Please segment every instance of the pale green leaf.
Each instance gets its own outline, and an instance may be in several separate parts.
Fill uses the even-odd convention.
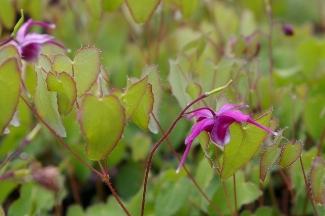
[[[267,147],[266,149],[261,156],[260,165],[260,181],[264,182],[266,176],[268,171],[279,157],[282,149],[278,148],[277,144],[273,144],[273,145]]]
[[[148,76],[145,76],[145,77],[129,86],[125,92],[121,97],[121,101],[124,107],[125,107],[126,115],[126,119],[128,120],[130,119],[140,103],[145,93],[146,93],[147,87]]]
[[[20,87],[21,79],[20,75],[21,71],[16,58],[9,58],[0,65],[0,105],[1,109],[0,116],[0,135],[2,134],[12,118],[16,110],[18,103],[21,89]]]
[[[249,124],[244,128],[236,122],[229,127],[230,133],[231,138],[229,143],[225,146],[224,151],[224,158],[222,166],[221,175],[221,179],[224,180],[228,179],[230,177],[252,159],[264,139],[268,133],[264,130],[254,125]],[[272,110],[270,111],[255,121],[267,127],[271,118]]]
[[[301,156],[302,152],[302,145],[301,141],[299,141],[294,143],[290,142],[286,143],[281,152],[280,160],[278,164],[280,167],[285,168],[289,167],[290,166]]]
[[[46,56],[40,55],[38,65],[35,65],[35,69],[37,76],[37,84],[34,97],[34,100],[37,111],[43,119],[59,136],[64,137],[66,136],[66,132],[61,120],[60,115],[58,110],[57,99],[57,93],[48,91],[46,81],[47,73],[50,69],[51,61]]]
[[[187,86],[186,88],[186,92],[190,95],[193,100],[197,98],[202,92],[202,88],[198,83],[194,82],[190,82]]]
[[[85,214],[82,207],[80,205],[74,204],[75,205],[70,205],[67,212],[67,216],[74,216],[76,215],[81,216],[85,216]]]
[[[125,0],[108,0],[110,1],[104,0],[103,3],[103,9],[108,12],[111,12],[117,9],[121,6],[124,1]]]
[[[20,55],[16,47],[12,45],[7,45],[9,46],[5,46],[0,49],[0,64],[1,64],[8,59],[12,57],[18,58],[17,59],[17,63],[20,69],[22,67],[21,58],[20,60]]]
[[[92,160],[98,160],[102,159],[110,153],[116,146],[122,135],[124,129],[125,123],[125,114],[124,109],[117,98],[112,95],[108,95],[101,98],[97,98],[96,96],[90,94],[86,94],[82,100],[79,110],[78,119],[80,125],[83,133],[87,140],[86,153],[88,158]]]
[[[140,1],[136,0],[126,0],[126,2],[131,13],[134,19],[137,23],[145,23],[150,17],[153,13],[160,2],[160,0],[144,0]]]
[[[56,54],[58,55],[54,55],[53,63],[52,68],[52,70],[59,73],[64,72],[68,73],[71,76],[73,76],[73,70],[70,58],[63,54]]]
[[[146,75],[148,75],[148,81],[152,86],[152,92],[154,97],[154,101],[152,113],[150,115],[149,130],[154,133],[158,133],[159,129],[159,128],[153,116],[153,114],[158,121],[159,119],[159,111],[161,103],[162,97],[162,84],[157,65],[148,65],[142,72],[142,77]]]
[[[132,159],[135,161],[139,161],[143,160],[144,161],[147,157],[151,143],[151,140],[149,136],[147,135],[138,133],[133,137],[131,145],[132,153]]]
[[[4,26],[7,29],[11,29],[14,27],[15,21],[15,11],[14,7],[13,2],[5,0],[3,0],[2,2],[1,0],[0,15],[0,21]]]
[[[153,108],[154,98],[152,91],[152,85],[148,83],[146,92],[142,98],[138,106],[134,112],[132,116],[132,122],[136,124],[137,126],[143,130],[148,131],[148,127],[150,120],[150,114]]]
[[[101,17],[103,5],[102,6],[103,2],[104,1],[104,2],[107,0],[90,0],[86,0],[86,5],[87,5],[90,12],[92,16],[98,19]]]
[[[325,163],[323,158],[319,157],[315,157],[313,161],[312,166],[310,172],[310,176],[311,190],[313,197],[315,201],[318,205],[323,205],[325,208],[325,187],[324,183],[325,179]]]

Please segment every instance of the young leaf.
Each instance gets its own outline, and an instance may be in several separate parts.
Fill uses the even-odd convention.
[[[47,73],[50,69],[51,62],[50,59],[43,55],[41,55],[39,59],[38,65],[35,65],[35,69],[37,76],[37,84],[34,97],[35,106],[39,114],[54,130],[59,136],[64,137],[66,136],[66,132],[61,120],[60,115],[58,110],[57,99],[57,93],[48,91],[46,81]]]
[[[136,0],[126,0],[127,5],[134,19],[137,23],[145,23],[150,17],[153,13],[160,2],[160,0],[144,0],[140,1]]]
[[[59,73],[64,72],[68,73],[71,76],[73,76],[73,70],[70,58],[67,56],[63,54],[56,54],[58,55],[54,55],[53,61],[52,70]]]
[[[281,150],[282,149],[278,148],[277,144],[273,144],[273,145],[267,147],[266,149],[261,156],[260,165],[260,181],[263,182],[264,182],[266,176],[268,171],[278,158],[280,156]]]
[[[158,133],[159,129],[159,128],[152,115],[153,114],[158,121],[159,117],[159,111],[161,103],[162,97],[162,88],[161,79],[159,74],[157,65],[148,65],[142,72],[142,77],[148,75],[148,81],[152,86],[152,91],[154,98],[154,102],[152,112],[152,114],[150,114],[149,130],[154,133]]]
[[[311,189],[313,197],[316,203],[325,207],[325,187],[324,183],[325,175],[325,163],[323,158],[319,157],[315,157],[310,171],[310,177]]]
[[[108,1],[104,0],[102,3],[103,5],[103,9],[107,12],[111,12],[115,10],[121,6],[124,1],[125,0],[112,0]]]
[[[20,69],[22,66],[21,60],[20,59],[20,55],[16,47],[12,45],[7,45],[9,46],[5,46],[0,49],[0,64],[1,64],[8,59],[12,57],[18,58],[17,59],[17,64]]]
[[[260,145],[268,133],[255,125],[249,124],[244,128],[239,124],[235,122],[229,128],[231,136],[230,142],[225,146],[224,151],[224,158],[222,166],[221,175],[221,180],[226,180],[253,158],[254,155],[260,146]],[[269,123],[272,112],[272,109],[270,111],[255,121],[267,127]]]
[[[146,134],[138,133],[133,137],[131,145],[132,153],[132,157],[133,161],[138,161],[145,160],[149,151],[150,146],[151,142],[150,136],[149,136]]]
[[[103,158],[109,154],[116,146],[122,135],[126,121],[125,117],[125,113],[124,109],[117,98],[113,95],[108,95],[101,98],[97,98],[96,96],[90,94],[86,94],[82,100],[79,110],[78,116],[78,120],[83,134],[87,140],[86,153],[88,158],[92,160],[99,160]]]
[[[146,92],[142,98],[142,99],[137,108],[134,112],[132,116],[132,120],[137,126],[146,131],[148,131],[148,126],[150,121],[150,117],[149,115],[151,112],[153,108],[154,98],[152,91],[152,85],[148,83]]]
[[[53,73],[49,72],[47,75],[46,81],[47,85],[49,91],[57,92],[57,99],[59,112],[62,116],[66,116],[71,111],[76,100],[77,94],[76,84],[73,79],[68,73],[64,72],[57,74],[57,78]]]
[[[139,81],[134,83],[130,86],[128,88],[125,92],[121,97],[121,101],[123,105],[125,108],[126,115],[126,119],[129,120],[130,119],[140,103],[145,93],[146,93],[147,87],[148,76],[146,76],[140,80]]]
[[[281,152],[280,160],[278,164],[280,167],[285,168],[289,167],[290,166],[301,156],[302,152],[302,145],[301,141],[299,141],[294,143],[290,142],[286,143]]]
[[[0,116],[0,135],[3,133],[6,127],[10,122],[16,110],[18,103],[21,89],[20,88],[21,78],[20,76],[21,70],[18,64],[18,60],[15,58],[9,58],[0,65],[0,105],[1,109]]]

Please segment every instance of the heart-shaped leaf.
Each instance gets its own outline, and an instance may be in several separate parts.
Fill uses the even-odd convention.
[[[76,84],[77,90],[77,97],[81,97],[84,93],[88,91],[96,81],[99,74],[101,70],[100,67],[100,50],[94,47],[85,47],[78,50],[73,61],[70,60],[70,58],[62,54],[55,55],[53,62],[52,70],[60,73],[62,72],[66,72],[73,77]]]
[[[148,127],[150,120],[150,114],[153,108],[154,98],[152,91],[152,85],[148,83],[146,92],[142,98],[141,102],[140,103],[135,111],[132,116],[132,122],[136,124],[137,126],[146,131],[148,131]]]
[[[268,171],[275,162],[279,157],[282,149],[278,148],[277,144],[273,144],[273,145],[267,147],[265,151],[262,153],[260,163],[260,181],[263,182],[264,182],[266,176]]]
[[[140,1],[136,0],[126,0],[127,5],[134,19],[137,23],[145,23],[150,17],[153,13],[160,2],[160,0],[144,0]]]
[[[221,175],[221,180],[226,180],[253,158],[254,155],[260,146],[260,145],[267,135],[268,133],[260,128],[254,125],[250,124],[244,128],[239,124],[235,122],[229,127],[231,138],[229,143],[225,146],[224,151],[224,158],[222,166]],[[267,127],[269,123],[272,112],[272,109],[270,111],[255,121]]]
[[[279,161],[278,165],[283,168],[286,168],[290,166],[301,156],[302,152],[302,145],[301,141],[298,141],[293,144],[292,142],[288,142],[283,148],[281,152],[280,161]]]
[[[57,97],[57,93],[48,91],[46,82],[47,72],[51,70],[51,63],[50,59],[46,56],[40,55],[37,66],[35,64],[35,69],[37,76],[37,84],[34,97],[35,106],[39,114],[50,127],[54,129],[54,130],[59,136],[64,137],[66,136],[66,132],[61,120],[60,115],[58,110]]]
[[[122,135],[126,121],[125,116],[125,111],[123,107],[117,97],[113,95],[107,95],[101,98],[97,98],[95,95],[87,94],[83,97],[79,110],[78,116],[78,120],[83,134],[87,140],[86,153],[88,158],[92,160],[99,160],[103,158],[109,154],[116,146]]]
[[[57,95],[57,99],[59,112],[62,116],[66,116],[71,111],[76,100],[77,94],[76,84],[73,79],[67,72],[58,73],[56,77],[53,73],[49,72],[47,75],[46,81],[47,85],[49,91],[53,91],[58,93]]]
[[[125,92],[121,97],[121,101],[124,107],[125,107],[126,117],[127,120],[130,120],[133,114],[137,108],[141,101],[145,93],[146,93],[147,87],[148,76],[145,76],[145,77],[138,81],[130,85]]]
[[[0,116],[0,135],[2,134],[12,118],[14,114],[18,104],[21,88],[20,90],[21,76],[20,78],[21,69],[18,64],[18,60],[15,58],[9,58],[0,65],[0,105],[1,109]]]
[[[8,59],[12,57],[18,58],[17,59],[17,63],[20,69],[22,66],[22,64],[20,59],[20,55],[16,47],[12,45],[7,45],[9,46],[5,46],[0,49],[0,64],[1,64]]]
[[[148,81],[152,86],[152,91],[154,98],[154,102],[152,112],[150,115],[149,130],[154,133],[158,133],[159,129],[159,128],[153,116],[152,116],[153,114],[158,121],[159,117],[159,111],[161,103],[162,97],[162,87],[161,80],[158,69],[157,65],[149,65],[144,69],[142,73],[142,77],[148,75]]]
[[[315,157],[313,161],[312,166],[310,172],[310,177],[311,189],[313,197],[316,203],[325,207],[325,187],[324,183],[325,177],[325,163],[323,158],[319,157]]]

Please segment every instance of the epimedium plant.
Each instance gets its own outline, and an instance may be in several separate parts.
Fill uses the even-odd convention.
[[[269,77],[260,78],[260,63],[257,58],[262,47],[260,38],[264,33],[258,31],[246,37],[232,38],[229,44],[234,58],[227,56],[207,33],[183,46],[181,54],[168,61],[169,67],[168,81],[172,92],[182,110],[165,133],[159,122],[170,117],[160,110],[165,92],[162,83],[162,76],[156,65],[147,65],[138,76],[129,78],[121,89],[111,83],[113,73],[109,73],[102,64],[102,56],[106,54],[100,51],[99,47],[89,46],[83,47],[72,53],[70,57],[61,53],[67,49],[55,41],[52,36],[45,34],[27,33],[29,26],[33,24],[45,27],[55,27],[50,24],[29,20],[24,24],[20,21],[9,39],[3,39],[0,54],[0,103],[3,111],[0,117],[0,131],[3,137],[10,136],[9,129],[18,124],[17,112],[21,103],[28,108],[29,112],[37,117],[37,124],[23,140],[15,152],[9,155],[1,165],[1,183],[23,178],[21,197],[9,208],[8,215],[16,215],[47,210],[58,204],[44,202],[36,197],[29,197],[33,190],[51,196],[43,188],[31,185],[25,177],[31,177],[42,186],[54,192],[57,199],[64,197],[59,185],[54,179],[59,172],[54,168],[35,166],[23,169],[26,164],[18,164],[13,160],[29,142],[37,138],[41,124],[73,155],[101,179],[109,188],[116,200],[109,198],[107,204],[98,204],[91,207],[84,213],[80,206],[71,206],[67,214],[94,214],[101,211],[114,214],[141,215],[155,214],[159,215],[190,214],[228,215],[232,214],[253,215],[247,211],[239,210],[243,206],[258,200],[260,208],[255,211],[255,216],[275,213],[280,210],[261,207],[263,186],[258,187],[259,181],[271,186],[270,179],[266,178],[268,171],[273,171],[275,162],[282,168],[292,167],[293,172],[305,181],[296,180],[289,174],[279,169],[292,199],[293,212],[297,215],[301,212],[310,210],[298,208],[305,197],[309,198],[314,214],[320,214],[324,211],[313,203],[324,205],[324,188],[323,184],[324,168],[324,161],[321,156],[321,138],[317,154],[313,149],[304,153],[302,141],[291,141],[285,137],[286,129],[274,132],[278,125],[285,126],[289,123],[298,121],[294,112],[292,119],[280,118],[279,124],[272,116],[274,110],[269,108],[274,104],[275,117],[284,114],[292,104],[286,105],[287,98],[283,92],[278,98],[276,92],[288,91],[299,95],[296,112],[300,115],[299,103],[304,94],[302,82],[296,77],[297,87],[293,87],[294,91],[285,87],[288,74],[273,71],[272,32],[278,23],[273,20],[271,7],[267,3],[266,7],[270,20],[270,31],[267,36],[269,48]],[[156,133],[161,132],[162,136],[147,156],[146,152],[139,158],[148,159],[144,172],[143,187],[139,185],[134,196],[121,200],[112,185],[109,163],[115,152],[123,147],[123,140],[135,135],[128,132],[128,122],[132,122],[141,130]],[[149,176],[151,167],[155,163],[154,155],[163,142],[167,143],[181,163],[175,174],[176,166],[171,170],[158,174],[158,180]],[[176,140],[169,136],[186,115],[197,120],[189,136],[181,142],[187,144],[183,158],[179,158],[172,145]],[[134,1],[129,0],[125,3],[136,23],[148,22],[160,1],[145,1],[146,8]],[[184,164],[195,137],[199,137],[201,159],[194,178]],[[84,150],[78,151],[69,141],[70,134],[64,122],[69,118],[77,124],[77,132],[83,135],[85,141]],[[199,2],[190,3],[174,2],[185,17],[190,17]],[[42,54],[40,48],[45,42],[49,42],[62,49],[58,55],[51,50]],[[92,15],[97,16],[102,12],[99,4],[86,1],[88,9]],[[252,106],[249,111],[257,114],[257,119],[236,109],[247,107],[246,105],[233,105],[229,100]],[[102,2],[105,10],[110,11],[119,7],[124,1],[116,1],[112,4]],[[290,36],[294,34],[291,25],[281,24],[284,35]],[[133,147],[133,152],[149,147],[144,145],[146,138]],[[270,91],[260,90],[260,96],[255,92],[266,82],[270,82]],[[212,48],[218,51],[218,64],[211,60]],[[259,162],[254,164],[263,142],[266,143]],[[254,182],[253,172],[255,168],[259,170],[258,182]],[[306,126],[310,129],[309,112],[305,112]],[[190,193],[194,208],[187,203]],[[115,184],[123,186],[123,180],[119,179]],[[305,190],[297,189],[302,182]],[[29,77],[35,78],[33,82],[27,83]],[[197,189],[193,193],[191,181]],[[269,132],[276,136],[272,141]],[[310,170],[308,180],[305,170]],[[227,91],[227,97],[220,94]],[[207,47],[207,42],[212,43],[211,47]],[[260,98],[270,98],[266,102]],[[203,72],[197,74],[198,68]],[[317,137],[313,131],[312,136]]]

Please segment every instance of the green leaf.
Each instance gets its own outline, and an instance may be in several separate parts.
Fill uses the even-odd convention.
[[[142,0],[141,2],[137,0],[126,0],[127,5],[134,19],[137,23],[145,23],[151,16],[160,2],[160,0]]]
[[[85,214],[83,210],[82,206],[75,204],[70,206],[69,207],[67,212],[67,216],[74,216],[76,215],[81,216],[85,216]]]
[[[107,12],[111,12],[117,9],[121,6],[124,1],[125,0],[109,0],[111,1],[104,0],[103,3],[103,9]]]
[[[149,136],[147,135],[138,133],[133,137],[131,145],[132,153],[132,158],[134,161],[138,161],[145,160],[147,155],[148,154],[151,143],[151,140]]]
[[[101,17],[102,13],[102,7],[103,7],[102,5],[103,1],[101,0],[86,0],[86,5],[87,5],[90,12],[92,16],[98,19]],[[105,3],[105,0],[104,1]]]
[[[153,116],[153,114],[158,121],[159,119],[159,111],[162,99],[162,87],[161,80],[158,69],[157,65],[148,65],[142,72],[142,77],[148,75],[148,81],[152,86],[152,91],[154,98],[154,102],[152,112],[152,114],[150,114],[149,130],[154,133],[158,133],[159,129],[159,128]]]
[[[8,59],[12,57],[18,58],[17,59],[17,63],[20,69],[22,66],[22,64],[20,59],[20,55],[18,51],[15,46],[11,45],[7,45],[9,46],[5,46],[0,49],[0,64],[1,64]]]
[[[181,108],[185,108],[188,103],[192,101],[191,100],[190,96],[186,93],[186,89],[188,84],[187,78],[183,71],[184,70],[181,64],[177,61],[169,60],[170,72],[168,78],[168,80],[171,86],[173,95],[175,96],[179,103],[181,107]]]
[[[13,4],[13,2],[9,1],[1,1],[0,14],[0,20],[2,24],[3,24],[6,29],[11,29],[14,27],[15,21],[15,10]]]
[[[69,57],[63,54],[55,54],[53,60],[52,70],[59,73],[64,72],[68,73],[71,76],[73,76],[73,69],[71,61]]]
[[[20,90],[21,79],[20,75],[21,71],[20,67],[18,66],[18,62],[16,58],[10,58],[3,62],[0,66],[0,105],[1,109],[0,116],[0,135],[2,134],[12,118],[16,110],[19,100],[20,93],[21,89]]]
[[[224,158],[222,166],[221,175],[221,179],[224,180],[228,179],[230,177],[252,159],[254,155],[260,146],[260,145],[268,133],[262,129],[254,125],[249,124],[244,128],[236,122],[229,127],[231,138],[229,143],[225,146],[224,151]],[[272,110],[270,111],[255,121],[267,127],[271,118]]]
[[[142,98],[142,99],[137,108],[134,112],[132,116],[132,119],[133,123],[134,123],[143,130],[148,131],[148,127],[150,120],[150,114],[153,108],[154,98],[152,91],[152,85],[148,83],[146,92]]]
[[[98,204],[91,205],[88,209],[87,207],[86,216],[106,216],[110,215],[115,216],[123,216],[126,214],[120,206],[113,206],[108,203],[106,204],[102,203],[98,203]]]
[[[174,181],[165,181],[163,184],[155,201],[156,205],[155,206],[155,215],[162,215],[166,216],[173,215],[183,206],[188,199],[191,189],[191,183],[187,178],[183,178],[181,179],[175,183]]]
[[[278,148],[277,144],[273,144],[273,145],[267,147],[266,149],[261,156],[260,165],[260,179],[263,183],[264,181],[268,171],[279,157],[282,149]]]
[[[196,172],[195,178],[198,184],[201,188],[201,189],[205,189],[210,183],[213,177],[214,172],[213,171],[211,168],[210,164],[208,162],[204,157],[200,162],[197,169],[197,174]]]
[[[184,18],[190,18],[190,16],[194,13],[196,8],[197,8],[198,0],[182,0],[181,3],[181,7]]]
[[[323,205],[325,208],[325,187],[324,183],[325,177],[325,163],[323,158],[319,157],[315,157],[313,161],[312,166],[310,172],[310,176],[311,190],[313,197],[315,201],[318,205]]]
[[[48,91],[46,81],[47,73],[50,69],[51,62],[50,59],[43,55],[40,55],[38,65],[35,65],[35,69],[37,76],[37,84],[35,93],[34,98],[35,105],[38,113],[44,120],[59,136],[64,137],[66,136],[66,132],[61,120],[60,115],[58,110],[57,99],[57,93]]]
[[[190,95],[193,100],[197,98],[202,92],[202,88],[199,84],[195,82],[192,82],[188,84],[186,88],[186,92]]]
[[[126,119],[129,120],[130,119],[137,108],[146,92],[147,88],[148,75],[147,77],[146,75],[145,77],[129,86],[125,92],[121,97],[121,101],[123,105],[125,108],[126,115]]]
[[[72,109],[77,97],[77,93],[76,84],[73,79],[68,73],[64,72],[60,73],[56,75],[50,72],[47,75],[46,81],[47,85],[49,91],[57,92],[57,100],[59,112],[62,116],[67,116],[65,115],[69,114]]]
[[[289,167],[290,166],[301,156],[302,152],[302,145],[301,141],[299,141],[294,143],[290,142],[286,143],[281,152],[280,160],[278,164],[280,167],[285,168]]]
[[[81,97],[84,93],[90,89],[97,79],[98,76],[100,72],[100,50],[94,47],[86,47],[78,50],[74,59],[73,64],[74,79],[77,85],[78,98],[79,97]]]
[[[90,94],[86,94],[82,100],[79,110],[78,116],[79,116],[78,120],[82,131],[87,140],[86,153],[88,158],[92,160],[98,160],[102,159],[110,153],[116,146],[122,135],[124,129],[125,123],[125,116],[124,109],[117,98],[112,95],[108,95],[101,98],[97,98],[96,96]]]

